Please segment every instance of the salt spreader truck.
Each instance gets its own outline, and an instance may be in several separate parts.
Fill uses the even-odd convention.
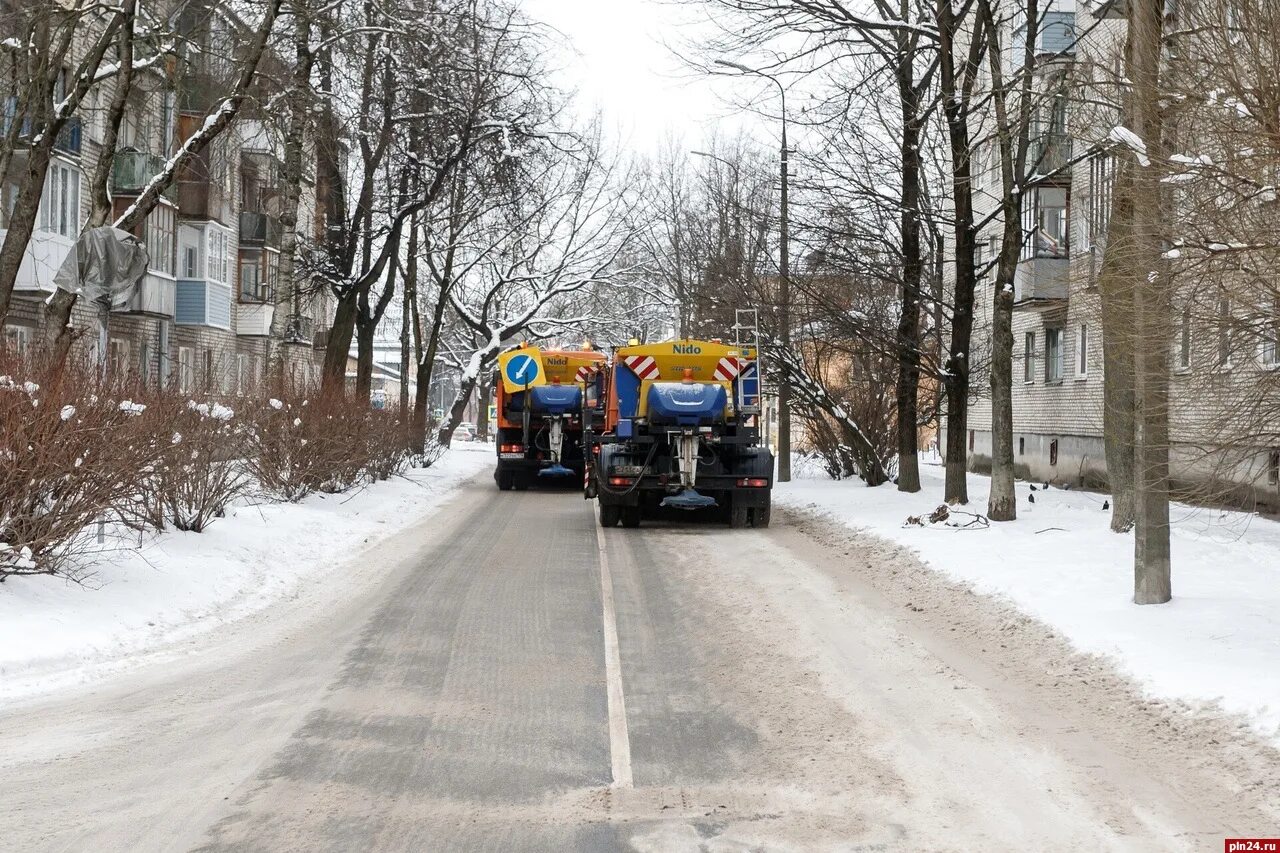
[[[579,483],[584,474],[583,433],[581,421],[583,379],[600,369],[606,359],[602,353],[589,350],[548,350],[522,345],[500,354],[496,386],[497,460],[494,477],[499,489],[525,490],[538,479],[575,478]]]
[[[612,364],[595,379],[597,389],[587,388],[588,411],[596,394],[604,399],[604,432],[595,435],[587,422],[588,469],[585,482],[586,497],[597,499],[601,526],[637,527],[643,517],[656,515],[663,508],[722,514],[732,527],[769,526],[774,455],[761,445],[758,421],[760,413],[759,363],[756,348],[697,340],[680,340],[617,348]]]

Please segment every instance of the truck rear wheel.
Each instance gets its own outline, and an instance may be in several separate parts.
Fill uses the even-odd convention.
[[[620,507],[621,524],[625,528],[639,528],[641,521],[641,507],[638,505],[634,506],[626,506]]]
[[[513,474],[509,471],[500,471],[496,477],[498,488],[503,491],[510,491],[513,487]]]
[[[769,527],[771,518],[771,503],[764,506],[754,508],[752,512],[752,523],[753,527],[761,529]]]
[[[614,504],[599,503],[599,525],[604,528],[611,528],[617,525],[621,516],[621,506]]]
[[[513,480],[513,488],[518,491],[526,491],[530,486],[530,478],[528,474],[522,472],[514,475]]]
[[[729,526],[734,529],[747,527],[750,515],[750,508],[745,506],[738,506],[735,501],[730,507],[729,512]]]

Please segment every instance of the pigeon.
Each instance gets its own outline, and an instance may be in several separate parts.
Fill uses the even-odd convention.
[[[1110,509],[1110,505],[1108,500],[1104,500],[1104,502],[1101,508],[1105,511]]]
[[[1050,486],[1049,482],[1047,480],[1043,485],[1044,490],[1048,490]]]
[[[1035,496],[1033,495],[1028,495],[1028,502],[1031,503],[1035,503]]]
[[[1032,492],[1037,491],[1037,488],[1035,484],[1030,484],[1030,489]]]

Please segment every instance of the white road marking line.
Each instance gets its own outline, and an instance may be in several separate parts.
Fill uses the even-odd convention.
[[[603,530],[597,523],[596,528],[600,568],[603,606],[603,620],[609,732],[613,785],[620,788],[631,788],[633,783],[629,735],[621,674],[621,668],[613,589]]]

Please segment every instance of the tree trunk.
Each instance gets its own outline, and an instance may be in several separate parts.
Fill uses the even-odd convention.
[[[348,355],[354,334],[357,314],[358,292],[349,289],[339,297],[324,358],[321,392],[324,397],[345,397]]]
[[[489,432],[489,400],[492,389],[489,371],[483,371],[481,379],[478,384],[477,407],[477,416],[476,420],[477,434],[480,440],[487,441]]]
[[[920,231],[920,140],[921,128],[919,96],[915,86],[914,53],[898,56],[897,74],[903,126],[900,150],[902,175],[900,226],[901,230],[903,274],[899,320],[896,343],[898,368],[896,387],[896,420],[898,467],[898,491],[914,493],[920,490],[918,446],[918,407],[920,368],[920,293],[923,265]]]
[[[464,376],[446,417],[440,426],[438,433],[438,441],[440,445],[446,447],[450,446],[453,433],[465,416],[467,405],[478,381],[476,376]]]
[[[310,113],[310,80],[314,55],[310,47],[311,33],[310,14],[299,5],[294,10],[294,69],[287,100],[289,113],[284,140],[284,156],[282,165],[283,195],[280,213],[281,243],[273,301],[274,305],[267,343],[267,377],[271,392],[277,396],[283,396],[287,369],[286,336],[289,324],[289,316],[298,310],[296,278],[298,236],[297,231],[303,173],[303,158]]]
[[[970,93],[964,88],[976,72],[974,66],[981,55],[982,37],[972,39],[962,76],[958,78],[954,53],[958,23],[950,0],[939,0],[937,7],[939,31],[939,64],[941,96],[947,127],[952,169],[955,253],[954,258],[955,280],[952,315],[952,332],[944,378],[947,398],[947,444],[944,497],[948,503],[967,504],[967,409],[969,398],[973,312],[976,282],[975,261],[976,236],[971,178]]]
[[[1100,301],[1104,372],[1103,395],[1103,414],[1105,458],[1112,495],[1111,530],[1123,533],[1132,529],[1135,522],[1134,489],[1135,468],[1134,451],[1135,446],[1134,329],[1134,290],[1139,273],[1135,262],[1133,232],[1134,201],[1133,194],[1133,164],[1125,157],[1118,165],[1111,204],[1111,215],[1098,278]]]
[[[1147,159],[1136,166],[1134,180],[1134,241],[1137,252],[1134,286],[1137,344],[1134,355],[1135,423],[1135,571],[1134,601],[1138,604],[1160,604],[1171,600],[1171,570],[1169,528],[1169,506],[1168,351],[1172,336],[1170,285],[1167,262],[1162,260],[1163,209],[1159,167],[1163,146],[1163,118],[1161,110],[1160,69],[1163,36],[1164,0],[1143,0],[1129,3],[1129,76],[1133,83],[1134,132],[1147,143]]]
[[[1017,513],[1014,467],[1012,398],[1013,349],[1012,313],[1014,296],[1011,285],[997,283],[993,303],[992,354],[990,380],[992,411],[991,439],[992,443],[991,481],[987,516],[994,521],[1011,521],[1016,519]]]

